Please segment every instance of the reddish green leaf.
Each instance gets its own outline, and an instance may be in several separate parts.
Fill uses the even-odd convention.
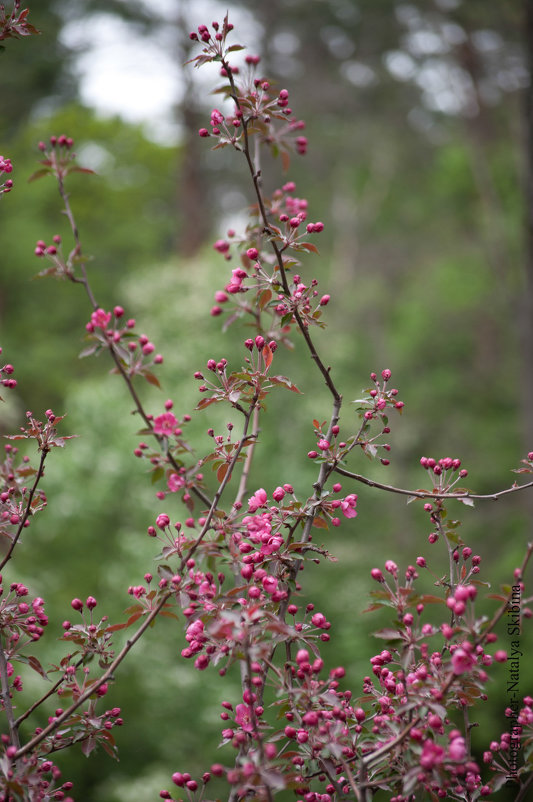
[[[299,243],[299,247],[304,250],[309,252],[313,252],[314,253],[319,254],[319,252],[316,246],[312,243],[306,243]]]
[[[219,401],[223,400],[215,397],[212,397],[208,398],[202,398],[196,408],[196,410],[200,410],[204,409],[211,404],[221,402]]]
[[[37,658],[33,656],[28,656],[27,661],[29,666],[41,676],[45,679],[48,679],[48,675]]]
[[[71,173],[71,172],[75,172],[89,174],[96,174],[94,170],[88,168],[84,168],[76,165],[74,166],[69,168],[68,172]]]
[[[28,178],[28,182],[32,182],[41,178],[47,175],[51,172],[50,168],[43,168],[35,172]]]
[[[82,742],[81,748],[84,755],[88,757],[95,748],[97,744],[95,738],[91,736]]]
[[[272,296],[271,290],[265,289],[260,295],[258,301],[258,305],[261,310],[263,310],[267,303],[271,300]]]
[[[262,350],[262,355],[265,365],[267,371],[270,366],[273,359],[273,353],[269,345],[267,343]]]
[[[290,390],[297,393],[302,393],[286,376],[276,375],[278,376],[271,377],[270,380],[274,385],[281,386],[285,387]]]
[[[160,388],[160,383],[158,379],[155,375],[148,371],[143,373],[144,376],[149,383],[159,388]]]

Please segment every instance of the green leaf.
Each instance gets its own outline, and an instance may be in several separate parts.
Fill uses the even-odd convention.
[[[51,169],[49,168],[41,168],[43,169],[38,170],[31,175],[28,179],[28,182],[32,182],[41,178],[50,173],[51,173]]]
[[[159,466],[152,472],[151,483],[154,484],[160,480],[164,475],[164,471],[163,467]]]

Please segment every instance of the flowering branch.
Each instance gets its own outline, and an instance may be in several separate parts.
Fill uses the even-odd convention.
[[[460,500],[464,499],[481,500],[492,500],[496,501],[500,498],[506,495],[533,487],[533,481],[520,485],[514,485],[503,490],[488,494],[476,494],[469,491],[445,492],[439,492],[437,488],[432,491],[402,489],[397,487],[376,481],[362,475],[351,472],[339,466],[336,466],[332,469],[337,473],[353,480],[374,488],[415,498],[451,499]]]

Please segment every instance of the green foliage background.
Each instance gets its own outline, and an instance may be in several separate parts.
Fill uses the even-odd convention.
[[[301,271],[306,280],[316,276],[333,298],[324,316],[329,328],[315,337],[344,395],[343,432],[355,424],[350,403],[367,384],[369,371],[389,367],[407,408],[392,423],[390,467],[385,468],[354,454],[352,469],[402,487],[422,487],[427,479],[418,466],[420,456],[461,456],[475,491],[489,492],[512,484],[514,468],[533,444],[524,442],[524,405],[518,309],[523,285],[522,202],[517,94],[511,93],[481,113],[486,137],[467,119],[435,114],[431,134],[407,126],[414,88],[391,82],[357,91],[333,76],[331,62],[322,61],[320,87],[299,75],[287,78],[296,113],[309,121],[310,153],[289,170],[300,195],[309,198],[310,218],[325,220],[319,257],[308,257]],[[121,303],[166,357],[160,373],[163,391],[142,387],[148,408],[157,415],[171,396],[180,415],[195,409],[198,389],[191,375],[213,357],[240,366],[247,330],[234,326],[221,338],[221,321],[208,315],[213,292],[228,282],[230,268],[208,243],[193,256],[179,255],[180,232],[187,224],[177,204],[186,146],[155,145],[140,128],[118,119],[102,119],[75,100],[72,81],[65,78],[48,112],[31,113],[48,84],[34,95],[35,83],[14,70],[18,110],[13,121],[6,112],[0,149],[15,163],[15,190],[3,199],[0,211],[0,319],[3,356],[15,365],[19,386],[2,407],[1,430],[10,432],[23,422],[25,410],[67,412],[64,429],[81,436],[50,456],[45,485],[50,506],[31,526],[7,574],[45,598],[54,629],[38,648],[42,662],[57,661],[61,620],[71,617],[70,598],[94,594],[102,611],[117,621],[130,600],[126,589],[153,568],[154,546],[145,529],[164,508],[174,521],[185,514],[173,501],[158,503],[143,465],[133,456],[138,426],[127,395],[105,360],[78,360],[90,307],[77,286],[32,278],[43,265],[32,255],[36,239],[69,234],[52,180],[26,184],[38,158],[36,142],[63,131],[74,137],[81,160],[97,166],[97,176],[69,178],[69,188],[85,249],[92,254],[91,281],[102,307]],[[200,675],[181,656],[183,629],[169,620],[158,622],[138,646],[110,692],[110,704],[122,706],[126,726],[118,734],[121,762],[115,766],[106,756],[61,755],[65,778],[75,779],[78,800],[106,802],[154,799],[176,769],[198,775],[224,754],[217,752],[220,700],[239,698],[238,678]],[[328,665],[344,664],[355,695],[368,668],[368,658],[382,645],[370,635],[387,618],[363,613],[372,586],[368,570],[391,557],[403,568],[421,552],[438,567],[444,547],[427,545],[427,523],[419,505],[366,488],[348,488],[359,493],[359,518],[318,537],[338,561],[306,568],[303,595],[332,620],[332,642],[324,648]],[[311,420],[327,418],[329,399],[298,340],[293,351],[276,353],[280,373],[291,376],[304,395],[272,394],[250,485],[270,490],[288,480],[305,497],[315,474],[305,455],[314,442]],[[483,555],[483,578],[495,583],[509,580],[531,531],[531,511],[518,495],[476,510],[460,509],[463,539]],[[11,43],[2,59],[37,59],[36,68],[63,54],[53,46],[57,19],[45,15],[34,22],[44,30],[37,53],[33,41]],[[473,735],[503,732],[505,667],[501,667]],[[216,174],[207,155],[200,167],[224,189],[243,191],[244,164],[233,153]],[[208,425],[224,432],[227,412],[195,413],[189,430],[200,454],[209,452]],[[334,4],[313,4],[307,42],[329,23]],[[380,8],[387,26],[374,43],[376,53],[391,46],[395,3]],[[23,699],[30,699],[44,685],[37,676],[26,676]],[[274,187],[288,178],[266,162],[265,181]],[[494,23],[479,12],[471,21],[474,30]],[[289,8],[281,24],[294,33],[299,31]],[[371,28],[371,4],[362,4],[361,19]],[[513,8],[506,18],[512,38],[518,30]],[[218,215],[226,221],[225,194],[219,192]],[[213,239],[222,231],[215,217]],[[531,655],[532,638],[523,638]]]

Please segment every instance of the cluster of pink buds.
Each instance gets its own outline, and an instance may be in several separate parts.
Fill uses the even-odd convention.
[[[68,151],[71,150],[74,144],[74,139],[63,134],[59,136],[52,135],[49,140],[50,146],[54,149],[58,148],[62,148]],[[43,141],[39,142],[38,147],[41,152],[45,153],[47,149],[47,145]]]
[[[61,771],[48,757],[44,758],[35,752],[31,752],[20,757],[16,757],[18,750],[16,746],[10,743],[8,735],[3,734],[1,738],[2,752],[2,763],[11,785],[16,787],[24,796],[18,798],[32,799],[40,802],[46,800],[60,800],[64,802],[75,802],[67,793],[73,789],[73,783],[69,781],[59,784],[61,776]],[[56,743],[56,748],[62,748]]]
[[[289,322],[293,322],[293,316],[296,311],[304,321],[306,325],[316,324],[320,325],[319,320],[321,315],[320,309],[328,304],[331,296],[327,294],[320,297],[317,288],[318,283],[316,279],[312,279],[309,285],[305,284],[298,273],[293,278],[290,297],[280,292],[277,297],[278,302],[274,308],[277,315],[282,318],[285,325]]]
[[[44,602],[42,598],[36,597],[30,602],[26,598],[29,593],[28,588],[21,583],[15,583],[10,584],[9,591],[2,599],[0,606],[0,615],[2,620],[4,633],[10,650],[20,651],[28,643],[37,641],[41,638],[48,623],[48,618],[44,611]],[[18,678],[15,687],[20,691],[20,678]],[[0,593],[4,590],[0,585]]]
[[[83,168],[75,164],[76,155],[73,150],[74,140],[68,136],[64,134],[58,136],[50,136],[48,144],[41,140],[38,144],[38,148],[45,157],[40,161],[42,168],[37,171],[28,180],[33,181],[39,179],[47,175],[53,175],[58,180],[62,182],[65,177],[72,171],[91,174],[95,172],[88,168]]]
[[[447,457],[436,460],[432,458],[422,457],[420,461],[421,466],[426,469],[432,480],[434,487],[444,491],[448,491],[457,484],[458,480],[466,477],[469,472],[465,469],[460,469],[461,463],[461,459]]]
[[[387,407],[392,407],[400,411],[405,407],[404,402],[397,400],[398,390],[394,388],[389,389],[387,385],[391,378],[391,371],[388,369],[384,369],[381,374],[382,381],[380,382],[376,374],[371,372],[370,377],[375,386],[368,392],[371,399],[371,408],[364,412],[364,419],[367,421],[377,418],[385,419],[385,411]]]
[[[48,256],[49,257],[55,257],[51,260],[58,264],[63,264],[60,251],[61,239],[60,235],[54,235],[52,245],[47,245],[45,241],[41,240],[37,241],[34,251],[35,256],[40,257]]]
[[[89,339],[95,342],[81,353],[83,357],[92,354],[101,348],[113,347],[122,364],[130,376],[138,374],[144,375],[152,384],[157,384],[157,379],[148,372],[148,368],[163,363],[163,356],[155,352],[155,346],[146,334],[137,335],[134,331],[136,323],[135,319],[131,318],[122,323],[125,312],[122,306],[115,306],[112,312],[107,311],[99,307],[92,312],[90,321],[85,326]]]
[[[272,360],[272,356],[278,347],[276,341],[272,340],[267,343],[266,339],[261,335],[257,335],[254,339],[248,338],[244,341],[244,346],[250,353],[250,358],[246,357],[246,361],[251,365],[254,370],[262,371],[262,361],[267,369],[270,365]]]
[[[17,386],[17,380],[11,377],[14,372],[14,368],[12,364],[8,363],[0,367],[0,384],[5,387],[11,389]],[[2,352],[2,348],[0,346],[0,356]]]
[[[10,174],[13,169],[11,159],[0,156],[0,177],[4,174]],[[8,178],[4,182],[0,184],[0,195],[7,193],[12,190],[13,184],[12,179]]]
[[[197,32],[191,32],[189,38],[193,41],[199,41],[210,46],[204,49],[204,52],[210,51],[215,55],[221,55],[223,51],[223,44],[227,35],[234,28],[233,24],[229,23],[226,16],[222,26],[216,21],[212,22],[212,28],[215,33],[210,33],[208,26],[204,24],[198,25]]]

